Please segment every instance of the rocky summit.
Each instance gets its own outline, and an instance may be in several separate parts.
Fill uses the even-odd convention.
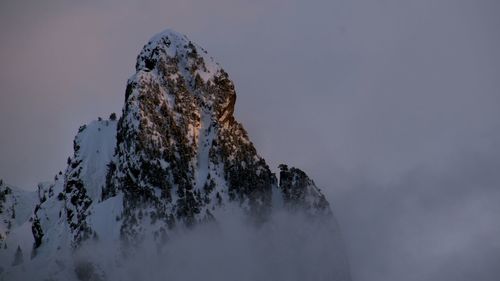
[[[159,248],[168,248],[177,232],[196,232],[201,225],[219,224],[233,213],[241,213],[241,220],[257,229],[273,221],[275,213],[284,212],[332,226],[332,236],[338,237],[338,229],[328,202],[314,182],[301,170],[281,164],[279,180],[256,150],[243,126],[234,117],[236,98],[235,88],[227,73],[206,51],[183,35],[171,30],[167,30],[154,36],[144,47],[137,57],[135,72],[127,82],[124,105],[120,119],[113,114],[109,120],[98,120],[80,127],[74,142],[74,155],[69,158],[66,170],[55,177],[54,182],[40,184],[36,195],[12,196],[12,189],[2,186],[0,193],[0,214],[10,216],[8,231],[4,230],[0,233],[2,269],[2,280],[13,280],[30,272],[51,280],[114,280],[97,258],[77,259],[75,253],[93,243],[111,245],[117,256],[132,256],[145,241]],[[319,280],[350,280],[345,260],[331,261],[342,265],[334,266],[336,272],[327,274],[328,278]],[[14,203],[2,204],[6,202],[21,201],[22,196],[29,203],[18,203],[24,207],[22,221],[11,224]],[[337,250],[343,252],[339,240]]]

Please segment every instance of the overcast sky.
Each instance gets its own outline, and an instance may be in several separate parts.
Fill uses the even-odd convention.
[[[273,167],[282,162],[304,169],[326,193],[338,218],[348,246],[355,281],[500,280],[500,3],[496,0],[363,0],[261,1],[239,0],[193,1],[189,0],[153,1],[116,0],[112,1],[39,1],[7,0],[0,3],[0,177],[9,183],[28,189],[34,189],[38,181],[48,180],[65,167],[66,158],[72,154],[72,140],[80,125],[113,112],[121,112],[126,81],[133,72],[137,53],[152,35],[168,27],[186,34],[218,60],[234,80],[238,95],[235,115],[245,126],[257,148]]]

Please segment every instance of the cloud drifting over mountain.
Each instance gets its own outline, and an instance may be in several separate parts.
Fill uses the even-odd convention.
[[[115,1],[74,4],[3,1],[0,8],[3,40],[0,55],[5,67],[0,73],[0,129],[2,133],[0,176],[17,185],[27,186],[49,178],[64,166],[77,127],[99,115],[106,116],[112,111],[119,112],[123,100],[124,82],[133,71],[133,58],[151,33],[169,26],[188,34],[203,45],[223,63],[235,81],[239,98],[236,114],[246,126],[260,153],[273,161],[300,164],[327,194],[350,246],[354,280],[497,280],[500,274],[494,266],[500,258],[498,194],[499,179],[495,169],[499,163],[499,99],[500,45],[498,3],[494,1],[388,1],[292,1],[285,4],[278,1],[255,2],[241,1]]]

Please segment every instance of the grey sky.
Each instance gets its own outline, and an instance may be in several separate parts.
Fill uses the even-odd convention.
[[[49,180],[65,166],[65,160],[72,152],[72,139],[80,124],[121,110],[126,80],[132,73],[138,51],[153,34],[169,27],[185,34],[209,51],[225,68],[235,82],[238,94],[236,115],[244,124],[261,154],[274,166],[283,162],[303,168],[321,186],[333,204],[348,244],[355,280],[500,280],[500,246],[500,149],[500,6],[496,0],[462,0],[254,1],[92,1],[71,4],[67,1],[7,1],[0,3],[0,62],[0,176],[10,183],[32,189],[38,181]]]

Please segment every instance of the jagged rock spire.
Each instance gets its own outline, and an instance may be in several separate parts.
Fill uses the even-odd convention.
[[[155,208],[155,221],[164,222],[154,233],[163,233],[179,221],[187,225],[213,218],[213,210],[224,202],[237,201],[241,204],[245,203],[250,212],[263,218],[270,211],[272,186],[276,184],[276,179],[265,162],[257,153],[241,124],[235,121],[233,115],[236,93],[232,82],[226,73],[204,49],[191,42],[186,36],[168,30],[155,36],[144,47],[137,59],[136,72],[128,81],[123,115],[118,124],[117,139],[117,157],[113,164],[116,168],[107,187],[109,194],[116,194],[116,190],[122,190],[125,195],[126,221],[136,221],[138,199],[147,208]],[[126,227],[122,229],[125,236],[138,234]]]

